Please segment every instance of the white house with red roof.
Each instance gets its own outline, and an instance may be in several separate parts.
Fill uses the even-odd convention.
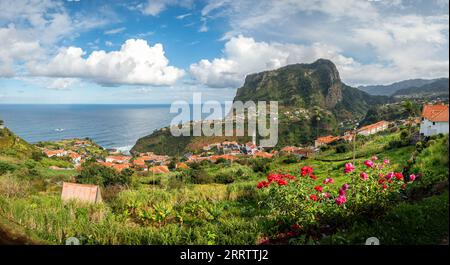
[[[421,117],[420,132],[422,135],[427,136],[435,135],[440,133],[444,134],[449,133],[449,109],[447,105],[441,104],[436,105],[424,105]]]
[[[359,135],[363,135],[366,136],[374,134],[387,129],[389,125],[389,122],[385,121],[380,121],[378,122],[373,124],[367,125],[358,129],[357,132]]]

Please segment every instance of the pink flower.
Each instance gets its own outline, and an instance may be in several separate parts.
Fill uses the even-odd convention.
[[[326,198],[329,198],[331,196],[330,193],[326,192],[324,193],[321,194]]]
[[[417,177],[413,174],[412,173],[409,177],[409,181],[413,182],[416,178]]]
[[[395,175],[394,172],[390,172],[384,177],[388,180],[392,179]]]
[[[336,204],[339,205],[344,204],[347,200],[346,196],[345,195],[342,195],[338,196],[335,200]]]
[[[316,201],[318,200],[318,198],[316,194],[312,194],[309,196],[311,200]]]
[[[347,163],[345,164],[344,173],[348,174],[346,173],[348,173],[352,172],[355,168],[353,164],[351,163]]]
[[[322,192],[323,191],[323,187],[319,185],[317,186],[315,186],[314,189],[319,192]]]
[[[366,160],[364,163],[366,166],[372,168],[374,165],[373,161],[369,160]]]
[[[342,189],[345,191],[348,190],[349,186],[350,185],[346,183],[342,185]]]
[[[310,174],[310,178],[316,180],[317,178],[318,177],[313,174]]]
[[[339,194],[340,196],[344,196],[346,194],[345,190],[341,189],[339,189]]]
[[[324,184],[334,183],[334,179],[332,178],[327,178],[323,181],[323,185]]]
[[[368,174],[364,172],[362,172],[361,171],[360,176],[365,182],[368,178]]]
[[[378,160],[378,158],[375,154],[374,156],[372,156],[371,160],[374,161]]]
[[[386,158],[383,162],[383,164],[389,164],[391,162],[387,159]]]

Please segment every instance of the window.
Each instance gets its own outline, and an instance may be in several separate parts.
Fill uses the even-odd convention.
[[[433,122],[433,125],[435,125],[435,122]]]

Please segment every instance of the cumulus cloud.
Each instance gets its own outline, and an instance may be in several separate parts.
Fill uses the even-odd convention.
[[[437,55],[424,50],[422,54],[414,54],[415,47],[400,53],[385,53],[392,54],[392,58],[386,63],[373,62],[364,64],[349,56],[345,56],[339,47],[317,42],[310,45],[303,45],[273,42],[258,42],[251,38],[240,35],[230,39],[225,45],[223,57],[210,60],[204,59],[190,65],[190,72],[194,79],[200,83],[215,88],[238,87],[242,85],[247,74],[274,69],[290,64],[299,63],[310,63],[320,58],[328,59],[334,62],[340,72],[342,80],[352,85],[379,83],[387,83],[409,78],[434,78],[448,75],[449,63],[447,58],[439,58],[431,55]]]
[[[24,61],[33,60],[44,57],[47,53],[55,48],[57,43],[61,41],[76,37],[80,32],[100,26],[106,23],[104,19],[98,19],[93,16],[87,17],[77,14],[70,16],[64,7],[63,3],[50,0],[45,1],[35,0],[16,0],[14,1],[0,1],[0,76],[15,76],[21,69]]]
[[[203,21],[219,18],[228,20],[231,29],[220,39],[226,42],[222,57],[205,59],[191,65],[190,70],[195,79],[201,83],[214,87],[235,87],[241,85],[246,74],[273,68],[278,64],[282,66],[291,63],[308,63],[320,58],[331,59],[337,66],[344,81],[351,85],[388,83],[411,78],[432,78],[448,76],[449,66],[448,40],[449,32],[449,20],[448,9],[442,8],[442,1],[419,2],[403,1],[371,1],[349,0],[338,1],[328,0],[284,0],[276,1],[262,0],[257,2],[249,0],[212,0],[202,10]],[[251,47],[251,52],[243,54],[236,51],[247,51],[246,47]],[[258,42],[254,39],[267,40]]]
[[[15,72],[14,63],[16,61],[24,61],[28,59],[35,59],[40,56],[43,52],[38,41],[30,39],[25,36],[12,25],[5,28],[0,28],[0,49],[0,76],[7,77],[14,76]]]
[[[157,86],[168,85],[172,85],[184,75],[184,71],[175,67],[169,65],[169,61],[165,56],[162,44],[158,43],[153,46],[149,46],[147,41],[139,39],[129,39],[122,45],[120,50],[116,51],[106,52],[102,50],[92,52],[87,58],[83,58],[85,53],[81,48],[75,47],[62,48],[48,63],[36,62],[29,62],[28,67],[31,74],[41,76],[86,78],[104,85],[129,84],[154,85]]]
[[[240,36],[231,38],[225,45],[224,56],[220,58],[216,58],[210,61],[205,59],[194,64],[190,65],[190,72],[195,79],[201,83],[211,87],[221,88],[222,87],[236,87],[242,85],[245,75],[252,73],[281,67],[289,64],[301,62],[311,62],[319,58],[327,58],[344,63],[348,63],[352,60],[339,55],[337,48],[317,43],[310,46],[276,43],[258,42],[251,38]]]

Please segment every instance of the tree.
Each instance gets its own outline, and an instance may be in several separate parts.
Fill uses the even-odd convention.
[[[128,185],[131,183],[131,179],[132,171],[130,170],[123,170],[122,172],[118,172],[111,168],[95,163],[83,163],[82,169],[80,173],[77,177],[77,182],[85,184],[94,184],[103,186],[116,185]]]

